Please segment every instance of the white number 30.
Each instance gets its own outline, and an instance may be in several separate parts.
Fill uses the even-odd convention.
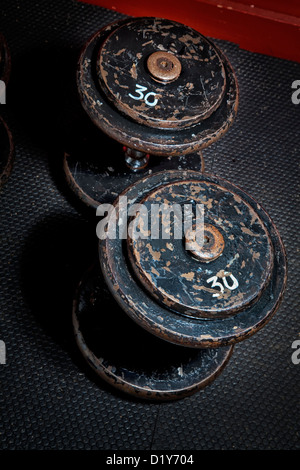
[[[129,94],[130,97],[135,100],[144,100],[147,105],[150,106],[154,106],[158,103],[158,99],[156,97],[155,99],[156,93],[152,92],[148,92],[145,96],[144,93],[146,90],[147,92],[147,88],[143,86],[137,84],[136,86],[135,93],[137,93],[137,96],[135,96],[131,94]],[[154,98],[152,102],[151,97],[155,97]]]
[[[224,272],[225,276],[221,279],[224,285],[225,286],[222,285],[221,282],[218,282],[218,276],[214,276],[210,278],[205,282],[210,283],[212,283],[212,288],[217,287],[220,289],[220,293],[217,293],[213,294],[213,297],[218,297],[221,293],[225,292],[224,291],[224,286],[230,290],[235,290],[239,285],[238,281],[233,275],[226,272]],[[226,276],[230,277],[232,281],[231,285],[228,284]]]

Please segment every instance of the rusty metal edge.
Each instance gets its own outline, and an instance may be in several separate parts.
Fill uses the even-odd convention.
[[[186,388],[171,391],[151,390],[143,388],[128,382],[116,375],[106,367],[103,364],[93,353],[88,347],[80,330],[77,314],[78,302],[80,287],[83,281],[81,280],[77,287],[73,301],[72,314],[72,322],[76,343],[81,353],[86,361],[96,374],[112,386],[127,394],[135,396],[146,400],[165,401],[178,400],[190,396],[213,382],[221,373],[231,358],[234,348],[234,346],[230,346],[221,363],[219,364],[217,369],[203,380],[197,384]],[[87,272],[91,271],[93,266],[87,271]]]
[[[216,46],[214,46],[224,62],[226,73],[229,77],[231,83],[227,85],[227,90],[223,101],[230,102],[230,110],[226,121],[218,130],[201,139],[197,136],[192,141],[175,144],[170,139],[166,143],[166,138],[155,141],[139,137],[126,134],[122,126],[118,126],[115,119],[113,123],[105,117],[101,109],[104,100],[98,110],[95,109],[91,112],[90,106],[94,107],[96,103],[92,98],[87,96],[87,92],[85,89],[84,80],[85,72],[91,79],[93,75],[89,62],[89,72],[84,71],[85,53],[92,43],[97,41],[99,35],[111,31],[112,27],[120,25],[129,20],[128,19],[115,22],[111,25],[109,25],[93,35],[87,43],[82,48],[78,64],[77,77],[77,83],[81,102],[84,109],[89,116],[93,123],[109,136],[120,143],[141,151],[155,155],[162,155],[162,146],[165,150],[164,155],[169,156],[184,155],[195,151],[204,149],[224,135],[230,128],[236,116],[239,102],[239,89],[236,75],[230,63],[224,53]],[[196,135],[197,124],[191,128],[191,134]],[[235,97],[233,101],[229,98],[232,91]],[[99,88],[97,92],[100,98]],[[117,119],[118,113],[115,114]],[[214,114],[209,118],[212,118]]]
[[[108,261],[108,254],[105,246],[105,242],[99,242],[99,255],[102,272],[110,291],[118,303],[135,322],[139,324],[149,332],[156,335],[162,339],[180,345],[187,347],[204,348],[218,347],[223,346],[232,345],[242,341],[250,337],[257,332],[271,320],[280,306],[285,291],[287,280],[287,265],[285,248],[277,228],[271,218],[259,203],[260,209],[264,212],[265,216],[270,222],[272,230],[274,231],[279,250],[284,261],[283,267],[283,272],[280,292],[276,301],[272,307],[265,316],[257,322],[242,331],[236,331],[235,337],[209,338],[202,338],[184,335],[167,329],[154,323],[150,320],[146,318],[128,303],[128,299],[122,297],[117,291],[114,286],[116,286],[114,276],[110,269],[110,264]],[[254,198],[238,186],[231,183],[229,184],[233,186],[244,193],[252,200]],[[225,181],[222,177],[217,179]],[[220,320],[225,322],[226,318]],[[212,177],[215,178],[214,174]]]

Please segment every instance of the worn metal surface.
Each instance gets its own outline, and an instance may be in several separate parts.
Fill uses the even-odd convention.
[[[238,87],[235,75],[229,62],[221,51],[209,41],[198,33],[177,23],[156,19],[140,18],[135,20],[122,20],[107,26],[95,34],[84,47],[79,59],[77,81],[83,107],[94,123],[103,131],[111,137],[124,145],[146,153],[162,156],[172,156],[192,153],[206,147],[218,139],[228,130],[236,115],[238,103]],[[182,71],[178,79],[164,84],[158,84],[146,70],[144,64],[150,54],[161,49],[166,52],[176,51],[178,57],[182,51],[181,63]],[[120,37],[131,38],[132,43],[128,49],[121,44],[115,45],[120,31]],[[173,38],[167,34],[167,26],[177,31]],[[167,101],[156,101],[162,92],[158,90],[162,89]],[[149,40],[141,41],[143,34],[149,34]],[[157,90],[157,94],[149,88],[149,82]],[[130,67],[137,71],[127,74]],[[159,25],[163,26],[164,30],[159,31]],[[128,95],[138,97],[137,101]],[[164,128],[172,125],[177,127],[173,128]],[[145,28],[144,24],[153,26]],[[181,29],[181,35],[177,32]]]
[[[208,263],[201,263],[182,248],[181,240],[174,240],[173,247],[167,246],[167,240],[147,241],[148,247],[135,246],[136,252],[128,251],[134,263],[128,260],[127,245],[118,239],[107,239],[99,243],[99,256],[104,276],[113,295],[128,315],[150,332],[168,341],[192,347],[211,347],[233,344],[250,336],[260,329],[273,316],[279,305],[285,288],[287,271],[285,252],[281,239],[273,222],[260,205],[238,187],[221,178],[192,171],[169,171],[161,175],[157,174],[141,180],[127,189],[122,195],[126,195],[130,204],[139,203],[146,199],[146,205],[151,199],[151,194],[162,193],[167,200],[166,188],[172,190],[167,193],[178,200],[178,193],[182,194],[182,202],[186,203],[198,198],[206,204],[205,216],[208,222],[218,227],[224,238],[225,246],[221,256]],[[237,279],[239,285],[232,289]],[[195,189],[191,193],[191,183]],[[180,189],[176,195],[174,188]],[[160,250],[154,245],[157,241]],[[115,206],[118,215],[117,200]],[[148,256],[152,250],[152,257]]]
[[[221,372],[231,356],[233,347],[227,347],[212,349],[195,350],[170,344],[157,338],[135,324],[120,308],[108,290],[98,266],[89,270],[83,278],[78,288],[73,309],[73,324],[77,343],[84,357],[88,363],[99,376],[113,386],[136,397],[153,400],[165,400],[178,399],[192,394],[212,382]]]
[[[83,48],[78,65],[77,83],[83,107],[92,121],[103,133],[86,132],[79,126],[73,132],[76,142],[65,154],[64,169],[69,186],[88,206],[97,207],[100,202],[111,201],[130,184],[138,179],[154,172],[175,169],[190,169],[204,171],[204,161],[200,150],[215,141],[228,130],[236,114],[238,103],[238,87],[234,73],[227,59],[213,44],[197,32],[178,23],[150,18],[119,21],[107,26],[93,36]],[[151,106],[160,93],[164,94],[155,106]],[[126,147],[125,155],[114,141]],[[143,158],[134,158],[141,153],[145,154]],[[81,134],[85,137],[81,140],[77,137]],[[135,97],[145,97],[141,101]]]
[[[100,49],[97,64],[97,74],[104,93],[120,111],[135,121],[150,127],[175,128],[189,127],[210,116],[220,105],[225,94],[226,79],[224,67],[217,51],[210,42],[197,32],[183,25],[166,20],[153,18],[144,18],[140,19],[132,19],[112,32],[104,42]],[[169,78],[167,82],[162,84],[153,79],[153,75],[162,81]]]
[[[123,149],[125,156],[125,161],[128,168],[133,171],[139,171],[147,167],[148,163],[149,163],[150,155],[127,147],[123,147]]]
[[[222,254],[224,250],[225,245],[224,238],[219,230],[213,225],[206,223],[203,229],[203,242],[199,243],[197,240],[197,233],[198,231],[196,226],[193,226],[185,232],[185,242],[187,245],[187,250],[198,260],[207,263],[214,260]]]
[[[161,83],[171,82],[179,78],[181,73],[182,69],[181,63],[174,53],[168,52],[158,51],[150,54],[147,60],[147,70],[155,80]]]
[[[196,205],[204,207],[204,227],[208,226],[205,232],[220,232],[219,238],[223,238],[226,245],[218,257],[213,249],[213,260],[204,262],[190,255],[182,238],[174,238],[179,225],[184,238],[183,221],[183,209],[178,216],[169,217],[167,212],[158,214],[155,221],[156,228],[165,226],[168,232],[164,234],[167,238],[154,239],[149,222],[148,233],[145,235],[144,218],[140,213],[132,221],[136,226],[136,232],[144,234],[143,238],[128,238],[129,258],[138,278],[151,295],[165,306],[187,315],[199,317],[218,318],[232,315],[246,308],[261,295],[271,276],[273,265],[273,250],[271,241],[266,228],[255,209],[233,191],[211,182],[192,180],[185,181],[182,177],[182,181],[171,184],[163,184],[145,196],[140,202],[148,210],[150,220],[157,204],[163,208],[168,205],[183,207],[188,203],[196,213]]]
[[[0,188],[7,180],[12,170],[13,165],[14,153],[14,145],[12,135],[10,130],[4,120],[0,116]]]
[[[127,164],[127,158],[120,144],[114,141],[103,134],[99,135],[99,130],[94,127],[88,126],[84,127],[80,122],[73,133],[73,139],[70,138],[70,146],[64,157],[64,171],[69,185],[74,193],[88,206],[96,209],[100,203],[107,202],[113,202],[117,196],[131,184],[146,176],[159,172],[163,172],[173,169],[181,169],[183,170],[192,168],[200,172],[204,172],[204,159],[201,151],[186,156],[170,157],[161,158],[160,156],[151,155],[146,167],[140,169],[136,172],[131,170]]]

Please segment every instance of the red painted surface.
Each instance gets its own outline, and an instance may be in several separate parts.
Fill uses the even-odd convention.
[[[192,27],[207,36],[231,41],[248,50],[300,62],[300,0],[241,0],[237,1],[233,0],[151,0],[147,2],[140,0],[80,0],[105,7],[123,13],[134,16],[152,16],[161,17],[181,22]]]

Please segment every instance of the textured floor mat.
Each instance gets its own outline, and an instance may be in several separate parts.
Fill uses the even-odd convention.
[[[0,112],[11,128],[16,146],[16,153],[13,171],[0,196],[1,273],[0,284],[0,339],[6,343],[7,363],[0,366],[0,449],[167,449],[299,449],[300,417],[300,365],[291,363],[292,343],[299,338],[299,252],[298,243],[300,133],[299,128],[300,107],[291,102],[291,83],[300,77],[300,64],[246,52],[231,43],[216,41],[234,65],[240,85],[240,105],[237,119],[227,135],[205,151],[206,169],[237,184],[259,201],[269,213],[280,231],[287,250],[289,269],[288,288],[280,309],[270,323],[256,335],[235,347],[232,358],[219,378],[203,391],[181,401],[160,404],[136,401],[115,391],[96,378],[79,354],[72,335],[71,320],[72,298],[77,281],[96,254],[95,218],[78,205],[64,184],[61,165],[61,132],[77,113],[68,99],[79,49],[92,33],[121,16],[115,12],[68,0],[57,2],[53,0],[2,0],[0,8],[0,29],[6,37],[12,53],[12,70],[6,105],[1,107]]]

